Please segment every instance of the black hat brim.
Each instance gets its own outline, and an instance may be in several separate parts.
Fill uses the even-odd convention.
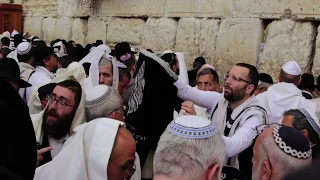
[[[20,88],[25,88],[33,86],[29,83],[21,79],[20,78],[18,82],[20,86]]]

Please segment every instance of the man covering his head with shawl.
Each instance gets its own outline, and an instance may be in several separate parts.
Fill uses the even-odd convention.
[[[55,159],[43,166],[37,168],[34,180],[44,180],[42,179],[51,180],[65,179],[72,180],[115,180],[130,179],[134,173],[136,168],[134,163],[135,159],[136,144],[130,132],[123,127],[123,123],[119,121],[106,118],[99,118],[82,125],[77,128],[73,140],[67,145],[63,149],[56,157]]]
[[[81,87],[79,83],[73,80],[66,80],[57,84],[47,99],[48,101],[47,108],[38,114],[32,115],[32,120],[36,135],[38,146],[38,163],[40,160],[40,165],[41,165],[50,161],[59,153],[63,145],[67,138],[73,134],[73,129],[77,126],[85,122],[84,113],[84,96]],[[49,150],[52,150],[50,154]]]
[[[90,88],[94,87],[100,84],[102,84],[113,87],[113,88],[118,89],[119,93],[121,94],[125,92],[131,78],[130,73],[122,73],[123,69],[127,68],[125,65],[117,61],[112,57],[109,54],[111,51],[109,47],[105,45],[100,45],[91,52],[83,59],[79,62],[83,64],[87,62],[91,64],[89,72],[89,77],[85,81],[83,86],[86,92]],[[119,77],[119,74],[123,76]],[[120,78],[120,83],[119,81]]]

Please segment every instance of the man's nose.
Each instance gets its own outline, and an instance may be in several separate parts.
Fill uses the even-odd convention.
[[[101,74],[99,77],[99,83],[103,83],[104,81],[103,76]]]

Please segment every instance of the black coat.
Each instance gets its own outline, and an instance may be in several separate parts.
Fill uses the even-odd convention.
[[[35,134],[27,105],[23,101],[18,93],[6,80],[0,79],[0,110],[1,114],[0,135],[1,139],[0,158],[0,166],[1,166],[18,175],[22,178],[26,180],[32,180],[34,176],[36,166],[37,156],[37,150]]]
[[[0,50],[3,55],[3,58],[6,58],[8,54],[9,54],[13,51],[7,47],[2,47],[1,50]]]

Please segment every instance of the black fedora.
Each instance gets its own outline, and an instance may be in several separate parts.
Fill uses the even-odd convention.
[[[5,58],[0,61],[0,78],[11,81],[16,82],[20,85],[20,88],[24,88],[32,86],[31,84],[25,81],[20,78],[20,71],[19,67],[17,63],[14,59],[9,58]]]
[[[128,42],[121,42],[120,44],[119,42],[111,52],[110,55],[113,56],[117,57],[118,58],[117,56],[119,56],[119,57],[127,53],[133,54],[137,53],[132,51],[131,52],[131,48]]]

